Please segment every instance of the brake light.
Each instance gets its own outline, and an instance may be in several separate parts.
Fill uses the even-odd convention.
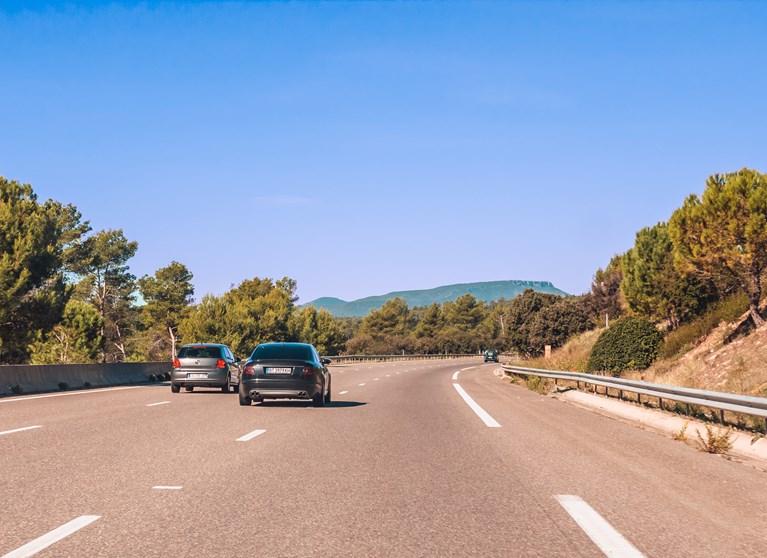
[[[222,369],[226,367],[226,363],[224,359],[218,359],[216,364],[216,368],[218,369]]]
[[[255,374],[255,366],[251,363],[249,363],[243,368],[242,373],[245,376],[254,376]]]
[[[172,367],[175,369],[181,368],[180,360],[178,358],[174,358],[172,362]]]
[[[303,369],[303,377],[306,378],[312,377],[314,374],[314,368],[309,366],[304,366]]]

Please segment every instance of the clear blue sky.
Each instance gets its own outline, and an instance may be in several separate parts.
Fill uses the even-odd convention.
[[[457,282],[506,279],[550,280],[570,293],[587,290],[594,270],[631,245],[635,230],[667,218],[689,192],[701,192],[707,174],[751,166],[767,172],[767,3],[500,3],[392,3],[96,4],[0,2],[0,174],[33,184],[41,196],[75,203],[95,228],[121,228],[141,245],[131,268],[139,276],[176,259],[190,266],[199,293],[219,293],[249,276],[294,277],[303,301],[325,294],[348,298]]]

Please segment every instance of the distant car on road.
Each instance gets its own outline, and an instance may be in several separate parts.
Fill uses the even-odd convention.
[[[484,358],[484,362],[486,363],[491,361],[494,362],[498,362],[498,355],[496,350],[492,349],[486,349],[483,354]]]
[[[257,346],[243,367],[239,389],[239,405],[248,406],[254,401],[260,402],[266,399],[304,399],[313,401],[315,406],[323,406],[331,401],[331,375],[326,366],[332,361],[320,357],[314,346],[303,343],[265,343]]]
[[[219,388],[225,393],[236,391],[240,381],[240,359],[235,357],[228,346],[220,344],[205,343],[183,345],[179,350],[177,357],[173,361],[173,369],[171,375],[171,389],[173,393],[178,393],[183,386],[186,391],[192,391],[196,387],[210,387]]]

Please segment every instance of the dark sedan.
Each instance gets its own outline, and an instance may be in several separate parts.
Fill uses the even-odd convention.
[[[239,405],[248,406],[253,402],[260,402],[266,399],[300,399],[311,400],[317,406],[323,406],[331,401],[331,375],[327,368],[330,360],[321,358],[313,345],[301,343],[265,343],[257,346],[250,357],[243,366],[239,388]]]
[[[498,363],[498,354],[496,350],[492,349],[488,349],[483,352],[484,362],[486,363],[490,361]]]

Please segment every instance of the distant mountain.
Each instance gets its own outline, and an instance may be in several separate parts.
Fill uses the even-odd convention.
[[[418,307],[427,306],[433,303],[442,303],[454,300],[465,294],[471,294],[480,300],[487,302],[503,299],[512,299],[527,289],[532,289],[539,292],[564,296],[568,294],[546,281],[534,281],[506,280],[448,285],[424,290],[416,290],[392,292],[384,295],[372,296],[350,301],[346,301],[333,297],[322,297],[307,303],[306,305],[326,310],[338,317],[361,317],[366,315],[371,311],[381,307],[386,301],[398,297],[404,299],[410,307]]]

